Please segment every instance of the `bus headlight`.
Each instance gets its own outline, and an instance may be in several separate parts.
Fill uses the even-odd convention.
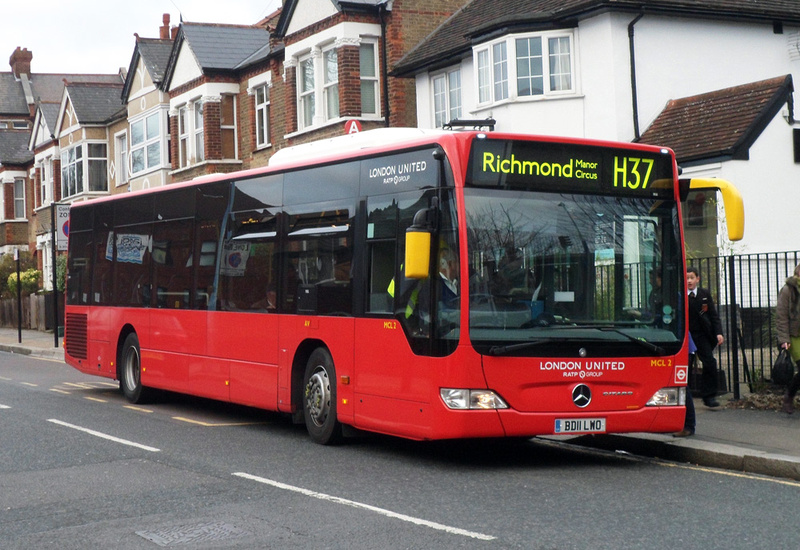
[[[480,390],[440,388],[440,396],[448,408],[462,410],[474,409],[478,410],[497,409],[506,409],[508,406],[503,399],[494,392],[490,390]]]
[[[659,390],[654,394],[646,404],[646,406],[684,406],[686,402],[686,387],[667,387]]]

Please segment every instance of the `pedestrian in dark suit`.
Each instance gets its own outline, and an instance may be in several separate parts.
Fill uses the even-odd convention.
[[[698,270],[693,267],[688,267],[687,274],[689,328],[692,338],[697,348],[696,356],[703,364],[701,383],[701,394],[704,404],[708,407],[718,407],[719,403],[716,399],[718,388],[717,362],[714,356],[714,348],[724,342],[721,322],[712,297],[708,290],[699,287],[700,279]]]

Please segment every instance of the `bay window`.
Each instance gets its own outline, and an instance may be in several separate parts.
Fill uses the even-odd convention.
[[[443,126],[453,119],[461,118],[462,114],[461,89],[461,74],[460,69],[456,69],[443,74],[436,75],[432,78],[434,101],[434,115],[435,127],[439,128]]]
[[[82,143],[62,151],[61,160],[62,190],[62,197],[65,198],[81,194],[85,192],[108,192],[107,177],[107,144],[94,142],[96,143]]]
[[[500,40],[474,49],[479,104],[488,104],[521,98],[546,98],[575,92],[573,42],[573,32],[549,32],[507,36]],[[508,60],[513,55],[513,61]]]
[[[130,157],[131,161],[131,175],[135,176],[159,168],[161,164],[162,137],[160,112],[157,111],[130,123],[131,147]]]
[[[344,97],[347,102],[359,100],[351,88],[345,97],[344,81],[340,82],[340,66],[343,62],[350,68],[351,63],[358,62],[358,84],[351,84],[360,86],[360,117],[376,118],[380,113],[378,41],[372,38],[341,38],[314,46],[292,57],[288,65],[296,67],[295,78],[297,109],[297,129],[302,131],[340,120],[342,113],[340,105]],[[341,74],[349,79],[356,77],[349,71]]]

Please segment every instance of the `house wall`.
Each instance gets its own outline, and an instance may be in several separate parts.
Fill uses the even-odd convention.
[[[800,165],[794,162],[792,139],[793,130],[782,116],[777,115],[750,149],[749,160],[742,160],[711,163],[703,166],[687,168],[682,175],[690,177],[720,177],[733,183],[742,194],[746,218],[744,239],[730,245],[723,242],[723,249],[729,249],[739,253],[757,253],[799,250],[800,242],[791,227],[796,214],[796,205],[800,203]]]
[[[646,15],[634,25],[635,58],[639,132],[643,133],[670,100],[789,74],[800,83],[800,50],[798,28],[785,27],[782,34],[775,33],[771,24],[753,24]],[[628,26],[636,15],[605,13],[580,22],[575,35],[575,53],[577,64],[577,94],[568,98],[520,101],[484,109],[476,109],[477,81],[471,55],[461,63],[464,118],[493,117],[497,122],[496,130],[624,141],[635,139],[628,31]],[[729,179],[743,194],[747,220],[744,240],[734,244],[720,239],[721,250],[760,252],[797,250],[798,242],[785,227],[800,199],[800,165],[794,163],[792,126],[778,114],[750,151],[750,161],[713,162],[704,167],[691,167],[685,174]],[[433,128],[431,77],[436,72],[416,75],[416,96],[419,127]],[[707,248],[708,232],[692,228],[687,233],[687,246],[698,250]],[[769,192],[765,192],[765,174],[769,174]]]
[[[131,140],[129,122],[132,118],[135,122],[140,117],[151,113],[157,109],[161,109],[161,133],[166,138],[162,141],[161,162],[161,168],[136,175],[136,177],[130,176],[130,155],[128,155],[128,170],[129,178],[128,182],[120,182],[117,176],[121,172],[116,165],[117,155],[109,155],[109,166],[114,165],[114,179],[109,175],[110,188],[112,193],[128,191],[128,185],[131,190],[163,186],[171,182],[170,172],[171,166],[167,136],[169,136],[169,122],[168,118],[169,96],[156,87],[141,58],[136,66],[136,75],[132,84],[127,104],[128,114],[128,119],[122,127],[117,127],[110,134],[109,143],[110,147],[116,144],[115,135],[123,131],[127,134],[128,153],[131,149]]]

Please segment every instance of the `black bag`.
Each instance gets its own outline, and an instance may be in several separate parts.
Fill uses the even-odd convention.
[[[794,375],[795,365],[787,349],[782,349],[779,354],[772,368],[771,378],[773,383],[779,385],[788,385],[791,381]]]

